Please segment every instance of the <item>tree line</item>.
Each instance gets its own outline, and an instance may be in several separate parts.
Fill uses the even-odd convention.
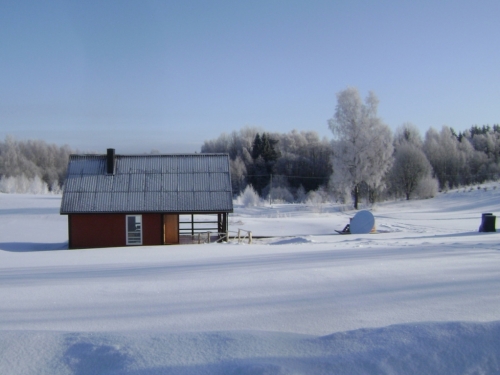
[[[328,183],[332,170],[332,151],[330,142],[326,137],[321,139],[315,131],[293,131],[284,134],[266,132],[254,127],[246,127],[238,131],[234,131],[230,134],[224,133],[215,139],[205,141],[201,148],[201,153],[229,153],[233,193],[236,197],[250,184],[260,196],[268,196],[271,190],[274,197],[278,199],[291,200]]]
[[[225,153],[229,155],[233,194],[237,197],[250,185],[261,198],[271,197],[285,201],[303,201],[307,195],[316,192],[316,197],[323,196],[345,203],[352,202],[356,209],[360,201],[372,202],[392,198],[425,198],[434,196],[438,190],[444,190],[498,179],[500,172],[500,125],[474,125],[466,131],[457,133],[453,128],[443,126],[439,131],[431,127],[422,138],[417,127],[410,123],[401,124],[393,134],[390,129],[377,114],[378,102],[376,95],[371,91],[364,101],[356,88],[350,87],[339,92],[333,117],[328,120],[328,126],[332,132],[332,139],[320,138],[315,131],[293,131],[286,133],[267,132],[260,128],[246,127],[204,142],[201,148],[201,153]],[[8,135],[4,142],[0,142],[0,191],[9,192],[48,191],[59,192],[63,185],[70,153],[75,153],[69,146],[59,146],[39,140],[19,141]]]
[[[68,146],[58,146],[54,144],[49,144],[40,140],[19,141],[11,136],[7,136],[4,142],[0,142],[0,189],[4,192],[26,192],[41,193],[49,191],[56,192],[60,192],[65,179],[69,156],[74,151]]]
[[[356,209],[361,199],[370,202],[392,198],[426,198],[434,196],[439,191],[498,179],[500,172],[500,125],[473,126],[464,132],[457,133],[453,128],[444,125],[440,131],[430,127],[423,138],[417,127],[410,123],[401,124],[393,134],[377,113],[379,100],[372,91],[363,102],[356,88],[349,87],[337,94],[337,103],[333,117],[327,121],[333,136],[332,140],[322,139],[313,131],[281,133],[269,133],[257,128],[247,127],[229,134],[224,133],[215,139],[205,141],[201,149],[203,153],[217,152],[228,153],[231,161],[231,173],[234,196],[238,195],[248,186],[252,186],[261,197],[268,197],[271,193],[273,198],[299,202],[308,193],[319,189],[341,202],[352,202]]]

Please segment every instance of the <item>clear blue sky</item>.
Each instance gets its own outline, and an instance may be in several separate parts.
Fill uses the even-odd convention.
[[[82,151],[104,151],[108,147],[115,147],[118,153],[150,152],[153,148],[163,152],[198,152],[203,141],[246,126],[256,126],[268,131],[312,130],[331,138],[327,125],[335,110],[337,93],[349,86],[357,87],[363,97],[372,89],[380,100],[379,115],[393,129],[405,122],[411,122],[420,128],[423,136],[431,126],[439,130],[443,124],[462,131],[471,126],[500,123],[500,0],[452,1],[334,1],[291,0],[213,1],[126,1],[18,1],[0,0],[0,139],[10,134],[19,139],[41,139],[50,143],[67,144]]]

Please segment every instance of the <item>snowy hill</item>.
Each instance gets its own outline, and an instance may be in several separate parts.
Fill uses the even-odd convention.
[[[498,233],[478,233],[482,212],[500,213],[500,190],[489,184],[486,189],[459,189],[426,201],[402,201],[379,204],[373,209],[379,234],[341,236],[334,232],[343,228],[355,212],[339,210],[338,206],[277,205],[251,208],[237,207],[230,219],[230,230],[245,229],[260,237],[251,245],[242,243],[79,250],[67,250],[67,218],[59,215],[60,196],[0,195],[0,374],[395,374],[433,374],[500,373],[500,239]]]

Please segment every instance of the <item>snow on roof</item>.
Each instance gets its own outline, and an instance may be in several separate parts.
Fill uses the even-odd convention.
[[[71,155],[64,190],[60,214],[80,213],[171,212],[233,212],[231,183],[229,168],[229,159],[227,154],[172,154],[170,155],[116,155],[114,174],[106,174],[106,155]]]

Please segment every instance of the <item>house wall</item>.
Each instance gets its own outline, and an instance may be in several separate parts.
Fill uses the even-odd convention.
[[[143,245],[159,245],[163,244],[163,227],[162,214],[142,214],[143,224]]]
[[[126,246],[126,227],[125,222],[127,214],[68,214],[69,240],[69,248],[88,248],[111,247],[117,247]],[[143,245],[161,245],[163,241],[162,214],[142,214],[142,225]]]

